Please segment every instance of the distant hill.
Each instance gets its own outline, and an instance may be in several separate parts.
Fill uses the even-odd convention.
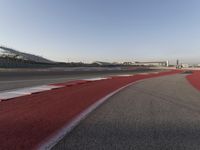
[[[56,63],[56,62],[49,60],[40,56],[38,56],[31,54],[25,53],[15,50],[11,48],[3,47],[5,46],[0,46],[0,57],[3,58],[7,57],[7,58],[24,60],[38,63],[48,63],[53,64],[51,63]]]

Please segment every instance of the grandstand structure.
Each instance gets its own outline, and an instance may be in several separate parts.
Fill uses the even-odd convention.
[[[68,63],[62,62],[57,62],[49,60],[40,56],[35,55],[22,52],[19,51],[14,49],[3,46],[0,46],[0,68],[35,68],[54,67],[108,67],[126,66],[152,66],[163,67],[167,67],[169,66],[169,62],[167,61],[163,61],[143,62],[124,62],[123,64],[119,63],[112,63],[108,62],[96,61],[90,64],[86,64],[81,62],[72,62]]]
[[[21,52],[14,49],[3,46],[0,46],[0,67],[3,68],[18,68],[35,67],[47,67],[56,66],[57,64],[58,63],[47,59],[40,56],[38,56],[31,54]]]

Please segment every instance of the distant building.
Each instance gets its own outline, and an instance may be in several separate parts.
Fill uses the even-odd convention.
[[[164,67],[168,67],[169,66],[169,62],[167,61],[152,61],[148,62],[136,62],[132,65],[145,66],[153,66]]]
[[[95,61],[95,62],[92,63],[95,64],[96,64],[100,66],[107,66],[114,65],[112,63],[108,62]]]
[[[189,64],[181,64],[181,67],[184,68],[188,68],[189,66]]]
[[[134,63],[132,62],[123,62],[123,65],[134,65]]]

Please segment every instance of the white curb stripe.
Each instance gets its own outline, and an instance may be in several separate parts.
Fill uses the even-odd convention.
[[[99,77],[97,78],[92,78],[84,79],[82,80],[89,81],[94,81],[107,79],[109,78]]]
[[[42,85],[44,86],[39,86],[35,87],[25,88],[19,89],[12,91],[1,92],[0,95],[0,100],[6,100],[19,97],[27,95],[32,95],[30,94],[41,92],[50,90],[60,88],[64,86],[47,85]]]
[[[4,93],[0,93],[0,100],[5,100],[18,97],[27,95],[28,94],[20,93],[10,92],[6,92]]]
[[[122,75],[116,75],[113,77],[117,76],[115,77],[126,77],[133,76],[135,75],[128,74],[124,74]]]
[[[37,93],[50,90],[60,88],[65,86],[49,85],[43,85],[41,86],[32,87],[17,89],[12,91],[8,91],[0,92],[0,101],[4,100],[2,101],[8,100],[13,98],[22,97],[20,96],[30,95],[34,93]],[[91,81],[96,81],[101,80],[110,79],[111,77],[96,77],[98,78],[94,78],[82,79],[80,80]],[[129,74],[125,74],[123,75],[118,75],[112,76],[114,77],[123,76],[125,77],[132,76],[134,76]]]
[[[137,73],[140,75],[147,75],[151,73],[149,73]]]

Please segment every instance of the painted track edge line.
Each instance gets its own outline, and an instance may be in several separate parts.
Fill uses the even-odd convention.
[[[99,107],[102,104],[109,98],[111,97],[122,90],[130,86],[139,82],[141,82],[150,78],[145,78],[147,79],[143,79],[136,81],[134,81],[108,94],[102,98],[98,100],[93,104],[84,110],[77,116],[68,123],[56,133],[53,135],[51,137],[41,144],[38,144],[40,145],[36,147],[36,149],[41,150],[49,150],[51,149],[62,139],[70,132],[83,120],[93,111]]]

